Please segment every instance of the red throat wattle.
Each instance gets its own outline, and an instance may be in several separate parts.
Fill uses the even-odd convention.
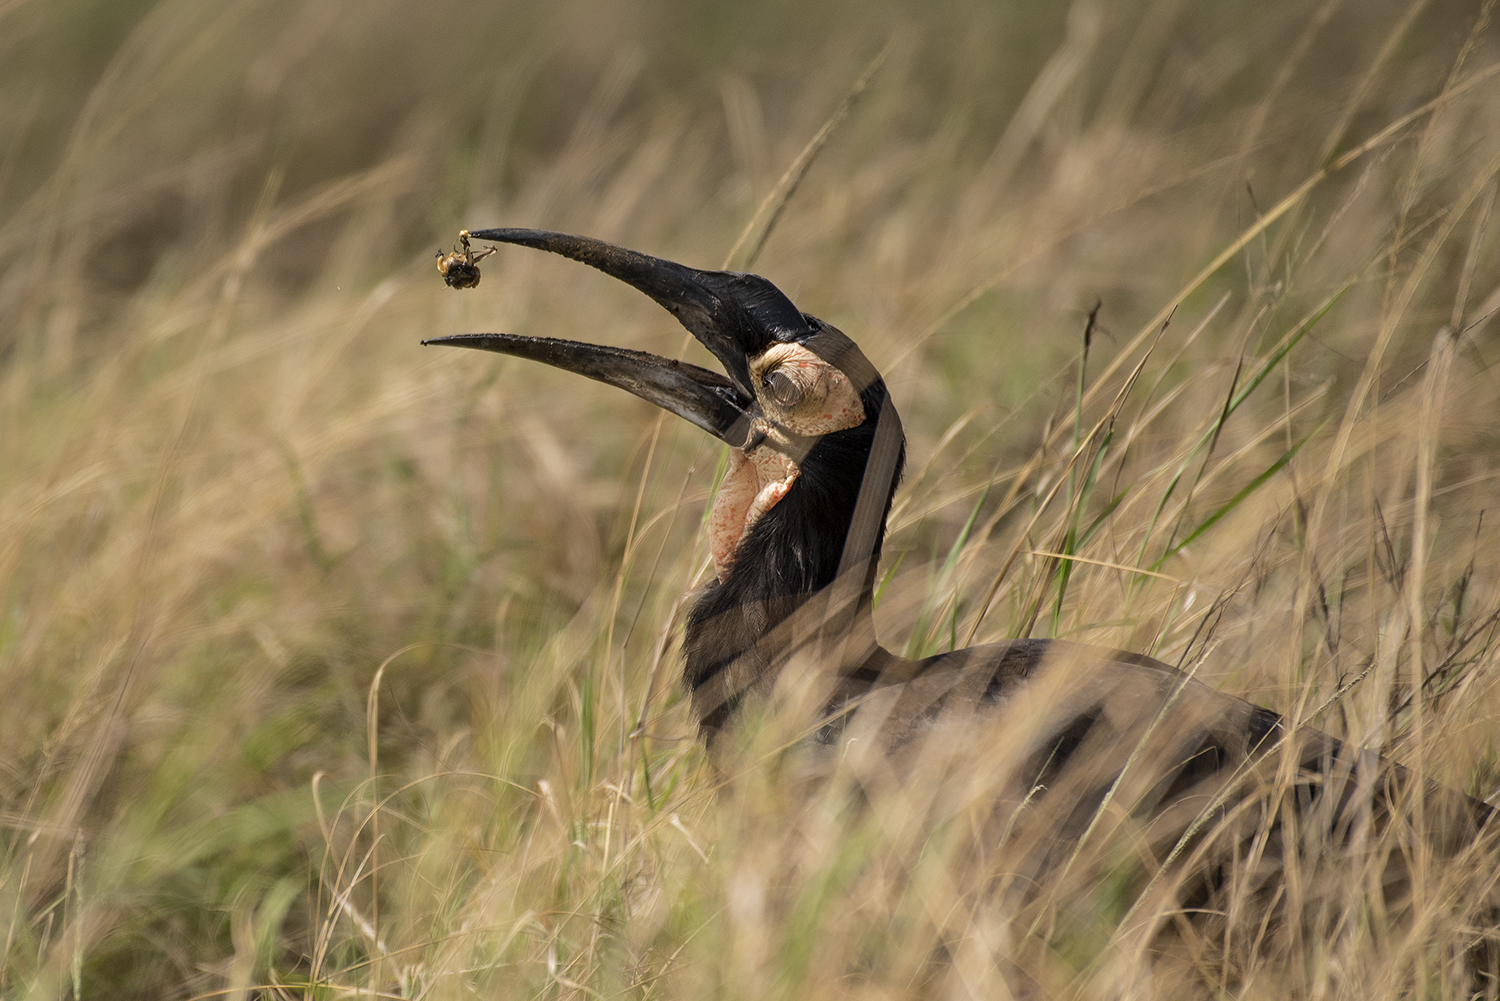
[[[721,580],[727,575],[739,545],[754,523],[784,497],[795,482],[800,472],[794,460],[771,448],[762,446],[754,449],[748,456],[742,449],[731,449],[728,470],[715,497],[710,518],[709,533],[710,548]]]

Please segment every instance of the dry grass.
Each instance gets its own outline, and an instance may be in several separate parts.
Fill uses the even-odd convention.
[[[1210,940],[1194,937],[1161,896],[1139,896],[1140,832],[1111,826],[1069,872],[1020,894],[976,890],[994,872],[965,839],[984,784],[890,797],[860,811],[838,794],[802,800],[772,734],[751,735],[733,768],[706,764],[675,683],[681,599],[707,563],[701,520],[719,454],[701,434],[624,395],[516,361],[417,348],[421,336],[478,330],[548,333],[675,354],[683,335],[651,302],[577,266],[512,248],[489,260],[477,292],[445,290],[430,257],[461,226],[532,225],[591,234],[692,263],[714,265],[891,30],[891,58],[800,186],[756,265],[804,307],[849,332],[886,374],[910,435],[912,464],[893,517],[878,622],[886,646],[920,652],[1030,632],[1143,651],[1483,798],[1500,785],[1500,572],[1494,492],[1500,466],[1492,312],[1500,303],[1494,198],[1500,161],[1500,61],[1487,5],[1076,3],[1064,14],[975,3],[719,13],[693,5],[458,7],[446,23],[397,3],[50,4],[0,3],[0,858],[1,994],[12,997],[826,997],[1459,997],[1465,945],[1483,935],[1500,852],[1485,844],[1446,862],[1394,842],[1333,864],[1312,832],[1287,873],[1289,922],[1267,928],[1248,877]],[[1388,851],[1408,852],[1418,874],[1410,913],[1383,914],[1371,877]],[[1152,962],[1164,927],[1178,927],[1172,963]],[[1104,302],[1086,353],[1085,317]]]

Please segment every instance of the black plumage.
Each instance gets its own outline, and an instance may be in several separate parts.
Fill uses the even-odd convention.
[[[1425,803],[1424,837],[1443,855],[1472,842],[1491,816],[1484,803],[1429,785],[1416,789],[1404,769],[1305,727],[1295,732],[1274,712],[1210,688],[1150,657],[1066,642],[1026,639],[974,647],[915,661],[892,655],[876,642],[870,601],[886,523],[905,458],[905,434],[881,376],[847,335],[798,309],[764,277],[693,269],[586,238],[531,230],[472,231],[471,238],[522,244],[577,259],[636,286],[668,309],[726,366],[727,378],[686,363],[576,342],[508,335],[467,335],[424,342],[474,347],[541,360],[618,386],[671,410],[723,440],[746,463],[745,497],[780,497],[739,531],[737,500],[725,501],[724,556],[717,578],[695,595],[685,624],[685,682],[704,735],[710,740],[733,723],[746,702],[789,684],[803,699],[800,710],[808,749],[839,747],[842,762],[854,746],[867,755],[861,781],[908,782],[939,757],[962,766],[975,747],[1007,749],[1006,761],[981,756],[973,766],[996,771],[995,798],[1010,811],[1023,804],[1040,818],[1044,844],[1011,865],[1035,874],[1058,863],[1113,799],[1142,822],[1145,842],[1162,857],[1176,856],[1213,818],[1228,824],[1228,804],[1275,788],[1331,835],[1379,831],[1419,796]],[[777,370],[805,379],[805,388],[858,395],[857,413],[840,417],[833,403],[814,420],[780,408],[789,383],[770,380]],[[1222,839],[1230,856],[1254,839],[1260,852],[1282,835],[1275,797],[1258,810],[1232,812],[1243,832]],[[1400,864],[1385,867],[1393,901],[1403,884]],[[1218,892],[1209,878],[1202,901]]]

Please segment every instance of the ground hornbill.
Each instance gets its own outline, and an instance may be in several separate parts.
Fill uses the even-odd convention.
[[[802,746],[864,769],[864,778],[912,786],[912,774],[925,767],[991,775],[990,786],[1040,819],[1028,850],[1028,880],[1077,856],[1076,839],[1111,823],[1131,821],[1157,859],[1198,857],[1212,827],[1221,844],[1256,845],[1261,860],[1277,851],[1278,817],[1288,802],[1341,837],[1377,842],[1415,786],[1403,769],[1371,754],[1354,753],[1315,729],[1291,727],[1276,713],[1213,689],[1150,657],[1059,641],[1027,639],[983,645],[913,661],[886,652],[876,641],[871,612],[876,561],[904,459],[904,434],[882,378],[849,336],[799,309],[769,281],[757,275],[695,269],[592,239],[538,230],[505,228],[468,232],[465,237],[545,250],[589,265],[644,292],[669,311],[722,363],[728,376],[647,353],[558,339],[495,333],[439,337],[423,343],[475,348],[540,361],[619,387],[680,416],[729,445],[729,465],[710,515],[710,544],[718,575],[696,596],[685,624],[685,676],[699,724],[711,742],[762,692],[803,706]],[[1445,858],[1471,844],[1490,813],[1481,802],[1425,785],[1424,835]],[[1380,866],[1391,902],[1408,880],[1402,864]],[[1395,860],[1406,841],[1395,835],[1386,853]],[[1231,808],[1257,795],[1263,801],[1253,810]]]

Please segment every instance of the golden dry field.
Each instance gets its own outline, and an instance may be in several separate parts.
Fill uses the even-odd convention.
[[[701,267],[752,267],[855,340],[885,376],[911,441],[885,547],[877,620],[884,645],[913,656],[1010,636],[1056,636],[1144,653],[1484,800],[1500,796],[1500,21],[1494,0],[1072,0],[416,4],[379,0],[0,0],[0,997],[80,999],[295,998],[1455,998],[1500,987],[1468,969],[1496,941],[1500,852],[1491,839],[1441,861],[1409,843],[1413,907],[1388,914],[1372,867],[1339,863],[1309,827],[1271,912],[1247,889],[1203,936],[1137,877],[1159,865],[1122,826],[1078,849],[1075,866],[1020,894],[977,887],[964,848],[975,792],[915,787],[901,803],[801,795],[774,737],[747,732],[736,756],[712,762],[699,745],[677,676],[684,594],[710,572],[704,518],[724,447],[617,390],[512,358],[418,347],[422,337],[483,330],[570,337],[714,363],[667,314],[638,293],[576,264],[511,246],[487,260],[479,289],[446,289],[433,264],[462,227],[531,226],[590,235]],[[784,172],[834,122],[793,191]],[[873,65],[868,85],[838,121],[849,88]]]

